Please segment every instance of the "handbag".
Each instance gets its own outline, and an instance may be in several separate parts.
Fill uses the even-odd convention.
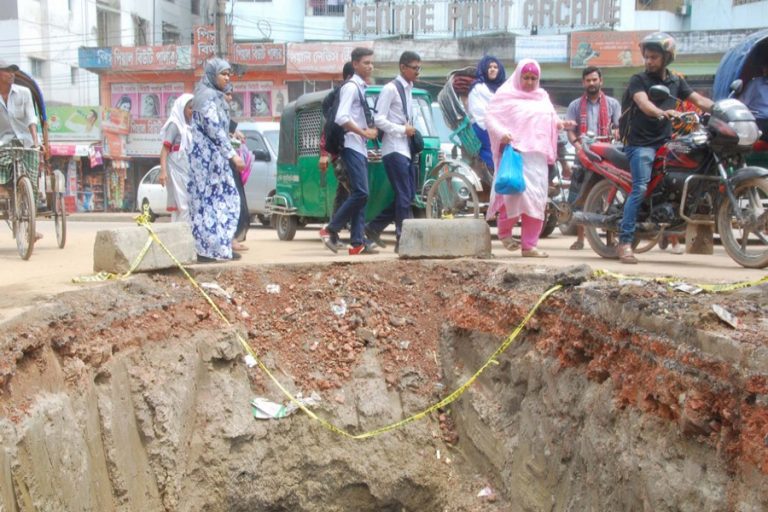
[[[420,154],[424,149],[424,140],[421,134],[417,129],[414,135],[409,138],[409,147],[412,155]]]
[[[494,187],[495,193],[504,195],[519,194],[524,192],[526,187],[523,172],[523,166],[522,155],[510,145],[506,145],[497,172]]]
[[[409,147],[412,156],[418,155],[420,153],[424,150],[424,140],[422,135],[416,128],[415,134],[408,137]],[[399,94],[405,113],[407,122],[413,122],[408,115],[406,107],[407,103],[406,102],[405,92],[402,84],[395,79],[393,82]]]

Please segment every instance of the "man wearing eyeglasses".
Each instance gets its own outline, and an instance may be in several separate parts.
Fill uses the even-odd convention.
[[[385,170],[394,192],[394,201],[366,226],[365,233],[367,238],[383,248],[385,246],[380,237],[382,231],[394,220],[397,240],[394,252],[398,252],[403,220],[412,217],[411,204],[415,194],[415,170],[413,164],[416,155],[412,155],[410,139],[416,132],[413,122],[414,112],[412,94],[414,83],[418,77],[421,69],[421,60],[419,55],[411,51],[404,51],[399,60],[400,75],[383,87],[377,101],[374,119],[377,128],[383,132],[382,144],[381,148]]]

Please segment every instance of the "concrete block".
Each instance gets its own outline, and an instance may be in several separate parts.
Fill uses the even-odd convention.
[[[408,219],[404,221],[399,247],[399,257],[404,258],[451,258],[466,257],[489,258],[491,254],[491,238],[489,226],[483,219]]]
[[[128,271],[135,258],[139,255],[150,235],[146,228],[139,226],[104,230],[97,232],[94,248],[94,272],[106,271],[119,274]],[[153,229],[163,243],[181,263],[188,264],[195,263],[197,258],[194,240],[189,226],[185,223],[170,223],[159,225],[153,225]],[[177,266],[157,243],[154,242],[135,271],[140,272],[176,267]]]
[[[713,238],[714,230],[714,226],[710,224],[692,224],[688,223],[686,227],[686,253],[691,254],[699,254],[712,255],[714,251],[714,243]]]

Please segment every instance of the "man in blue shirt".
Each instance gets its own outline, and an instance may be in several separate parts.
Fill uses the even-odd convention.
[[[756,76],[752,78],[745,88],[739,99],[752,111],[756,118],[758,126],[762,132],[761,140],[768,142],[768,62],[764,62],[761,67],[762,71],[761,76]]]

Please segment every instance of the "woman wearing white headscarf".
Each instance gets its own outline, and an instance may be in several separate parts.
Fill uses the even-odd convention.
[[[191,143],[190,123],[192,115],[192,94],[183,94],[174,101],[169,117],[161,131],[163,143],[160,155],[160,170],[159,181],[164,187],[168,183],[168,205],[172,212],[172,221],[190,222],[189,209],[189,195],[187,187],[189,179],[189,162],[188,153]]]
[[[189,191],[190,195],[190,217],[199,261],[203,262],[236,259],[240,259],[240,254],[232,251],[231,243],[237,227],[240,209],[240,200],[230,167],[230,161],[237,170],[243,169],[244,163],[230,143],[228,132],[230,119],[223,93],[230,81],[231,67],[224,59],[214,58],[206,63],[204,75],[196,87],[192,107],[191,139],[192,143],[189,153],[190,169]]]

